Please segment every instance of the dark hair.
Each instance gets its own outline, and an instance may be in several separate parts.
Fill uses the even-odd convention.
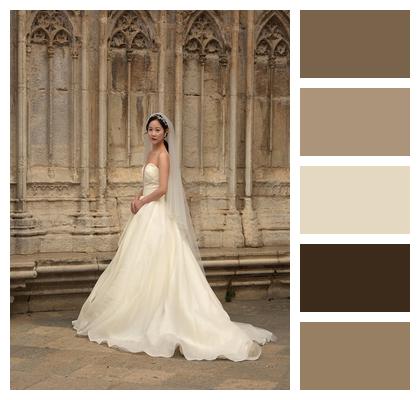
[[[169,154],[169,147],[168,143],[166,139],[164,139],[164,144],[167,151]]]
[[[153,114],[148,120],[146,126],[146,132],[148,129],[149,125],[153,120],[157,120],[164,129],[165,130],[167,130],[169,127],[167,122],[161,115],[157,114]]]
[[[157,120],[164,129],[164,130],[168,130],[169,127],[167,122],[161,115],[157,114],[152,114],[154,115],[150,116],[147,122],[146,127],[146,132],[147,132],[150,122],[154,121],[152,120]],[[168,143],[166,139],[164,139],[164,143],[165,147],[169,154],[169,147]]]

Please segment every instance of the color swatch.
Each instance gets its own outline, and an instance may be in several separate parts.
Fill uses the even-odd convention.
[[[410,222],[409,218],[410,200],[410,176],[408,167],[402,166],[302,166],[301,170],[301,208],[300,212],[301,224],[301,233],[309,234],[336,233],[409,233]]]
[[[409,323],[405,322],[302,322],[300,331],[301,351],[301,389],[410,389],[410,342]]]
[[[410,90],[406,88],[308,88],[300,90],[301,108],[301,119],[300,123],[301,135],[301,155],[306,156],[408,156],[410,152]]]
[[[410,312],[410,246],[406,244],[300,244],[300,311],[305,312]]]
[[[390,243],[393,235],[410,235],[410,166],[401,164],[402,158],[410,156],[410,79],[398,81],[392,78],[410,78],[410,10],[300,10],[300,77],[325,79],[300,79],[300,160],[306,160],[300,167],[300,234],[318,235],[315,243],[307,243],[313,236],[306,236],[300,247],[300,313],[311,313],[312,322],[300,321],[300,389],[410,389],[410,324],[404,316],[388,313],[410,313],[410,244]],[[327,315],[335,322],[324,322]],[[333,240],[324,234],[337,235]],[[301,319],[307,318],[309,314],[301,314]],[[357,321],[358,315],[367,322]],[[356,81],[351,78],[371,78]]]
[[[302,10],[300,14],[300,48],[301,78],[361,77],[386,78],[391,77],[406,78],[410,76],[410,12],[406,10]]]

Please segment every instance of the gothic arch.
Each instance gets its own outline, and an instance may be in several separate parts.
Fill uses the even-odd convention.
[[[159,78],[159,55],[157,51],[161,50],[156,41],[156,23],[148,11],[124,10],[122,11],[108,12],[109,21],[107,34],[108,82],[108,106],[114,116],[119,114],[119,118],[110,119],[108,126],[109,162],[113,167],[131,167],[141,162],[143,135],[139,134],[143,126],[146,115],[156,109],[159,95],[157,83]]]
[[[289,16],[287,12],[275,10],[263,13],[256,24],[254,59],[255,66],[254,79],[258,83],[255,88],[254,114],[258,133],[255,139],[255,149],[256,157],[255,168],[285,166],[289,163],[288,111],[289,107],[289,73],[290,51],[289,26]]]
[[[257,26],[256,35],[257,38],[265,25],[272,17],[276,18],[280,24],[283,31],[288,41],[289,41],[290,30],[289,26],[290,24],[289,11],[271,10],[272,11],[267,11],[262,14],[256,22],[256,28]]]
[[[192,139],[188,138],[192,146],[184,146],[184,166],[198,168],[203,175],[205,168],[216,168],[222,171],[224,167],[225,157],[225,141],[227,106],[226,94],[227,80],[227,69],[229,48],[223,32],[220,16],[214,11],[188,11],[183,13],[183,20],[185,28],[183,34],[182,48],[184,61],[183,94],[183,100],[185,107],[183,120],[185,125],[199,133]],[[208,112],[217,115],[218,124],[209,124],[205,116]],[[192,113],[186,111],[187,109],[196,111]],[[224,149],[220,153],[219,148]]]
[[[38,11],[33,14],[31,24],[30,22],[29,41],[31,43],[42,44],[46,44],[49,46],[65,46],[70,45],[74,42],[75,38],[73,31],[73,25],[70,21],[69,17],[65,11],[57,10],[48,10],[44,11]]]
[[[49,10],[27,12],[27,22],[26,40],[28,104],[28,158],[30,165],[39,168],[48,167],[48,177],[53,178],[59,169],[66,179],[77,180],[77,157],[76,144],[78,132],[78,123],[79,117],[77,113],[79,52],[81,46],[80,27],[80,11]]]
[[[109,48],[124,48],[128,50],[144,50],[146,49],[157,50],[157,47],[155,39],[156,35],[154,27],[154,22],[150,15],[147,11],[140,11],[127,10],[123,11],[119,11],[111,16],[112,20],[108,34],[108,44]]]
[[[289,29],[289,18],[287,13],[282,11],[270,11],[263,14],[257,23],[257,27],[255,49],[255,53],[256,61],[265,61],[271,63],[281,62],[285,58],[288,62],[290,50]]]
[[[214,11],[208,11],[204,10],[191,13],[186,15],[187,20],[185,32],[183,49],[186,56],[197,56],[201,58],[209,56],[216,55],[221,59],[225,59],[228,51],[229,51],[221,26],[220,19]]]

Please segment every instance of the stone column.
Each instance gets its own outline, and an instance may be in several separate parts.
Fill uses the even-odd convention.
[[[206,55],[201,53],[199,57],[200,69],[200,99],[199,122],[199,160],[200,172],[203,176],[204,170],[204,162],[203,158],[204,158],[203,152],[204,130],[205,106],[205,84],[204,79],[205,71]]]
[[[159,110],[154,110],[154,112],[159,111],[165,113],[165,86],[166,66],[167,28],[167,20],[166,11],[162,10],[160,13],[160,19],[159,23],[160,29],[160,40],[159,65],[158,88],[158,106]]]
[[[254,25],[254,10],[249,10],[247,16],[247,43],[246,66],[246,126],[245,149],[245,197],[251,198],[252,194],[252,144],[254,101]]]
[[[131,112],[132,108],[131,95],[131,78],[132,62],[134,54],[133,53],[133,49],[127,47],[126,51],[127,65],[127,117],[126,121],[127,129],[126,141],[127,151],[127,166],[131,168]]]
[[[99,137],[98,144],[98,180],[99,184],[98,203],[98,212],[106,212],[106,201],[105,197],[106,193],[107,178],[106,174],[107,156],[107,62],[107,11],[100,11],[99,20],[100,37],[99,52],[99,85],[98,130]]]
[[[48,167],[48,173],[49,177],[54,178],[54,173],[52,165],[53,151],[53,133],[54,125],[53,127],[54,104],[54,82],[53,59],[55,51],[52,43],[49,43],[47,47],[48,67],[48,92],[47,115],[47,127]]]
[[[89,109],[89,64],[88,41],[89,37],[88,26],[88,16],[90,11],[84,11],[82,15],[81,83],[81,143],[80,147],[81,167],[81,211],[75,215],[76,228],[73,234],[73,247],[80,251],[88,252],[93,251],[107,251],[117,247],[119,227],[114,225],[111,214],[106,211],[106,166],[107,144],[107,39],[107,18],[106,11],[100,12],[99,24],[100,46],[98,55],[99,59],[99,73],[98,144],[98,199],[97,204],[98,208],[96,212],[90,211],[89,199],[90,171],[89,173],[90,131],[89,120],[90,116]]]
[[[261,234],[258,229],[258,222],[257,217],[252,205],[252,140],[254,116],[254,39],[254,11],[247,11],[247,39],[246,72],[246,126],[245,149],[245,203],[242,212],[242,222],[246,246],[255,247],[262,246],[262,239]]]
[[[226,77],[227,61],[227,57],[224,53],[219,59],[220,71],[220,90],[221,100],[220,104],[221,114],[221,122],[222,126],[221,129],[222,153],[219,158],[220,162],[219,165],[219,169],[225,173],[226,173],[226,116],[227,112],[226,110],[227,106],[226,101],[226,83],[227,79]]]
[[[275,64],[275,59],[273,55],[270,55],[268,63],[269,73],[269,165],[271,168],[272,164],[273,141],[273,125],[274,113],[273,109],[274,105],[273,96],[274,72]]]
[[[26,10],[18,10],[18,55],[17,59],[18,63],[18,80],[17,84],[18,90],[18,110],[17,131],[18,135],[17,146],[18,157],[17,172],[17,212],[26,212],[26,204],[25,200],[26,194],[26,182],[27,160],[26,156],[27,138],[27,93],[26,82],[27,78],[26,73],[26,43],[25,39],[26,23],[25,25],[26,14]]]
[[[236,209],[236,200],[237,172],[236,168],[237,156],[237,90],[238,68],[238,47],[239,25],[239,11],[237,10],[232,11],[233,16],[232,37],[231,65],[230,74],[230,110],[229,143],[229,168],[228,191],[230,209]]]
[[[25,34],[26,36],[26,16],[27,12],[24,10],[17,11],[18,25],[18,33],[17,66],[18,70],[17,79],[18,101],[17,116],[17,167],[16,190],[16,201],[17,199],[16,211],[11,213],[11,254],[27,254],[39,251],[40,243],[40,235],[47,233],[38,226],[38,222],[31,213],[27,212],[26,194],[27,188],[27,151],[28,133],[27,114],[28,110],[27,87],[27,72],[26,62],[27,52]]]
[[[77,145],[77,137],[79,130],[79,122],[80,118],[79,113],[79,101],[80,97],[79,86],[79,47],[80,39],[75,37],[74,39],[73,46],[71,51],[72,57],[72,69],[71,73],[72,75],[71,79],[72,83],[72,94],[71,123],[71,132],[72,137],[71,142],[71,162],[72,174],[74,182],[76,182],[78,178],[78,170],[76,161],[77,159],[77,154],[78,150]]]
[[[242,225],[240,216],[236,206],[237,187],[237,96],[238,64],[239,32],[239,9],[232,11],[233,22],[232,27],[232,47],[231,58],[230,81],[230,90],[229,141],[229,159],[228,194],[229,208],[226,214],[226,225],[227,229],[223,235],[223,246],[228,247],[242,247],[244,244],[244,238],[242,232]]]
[[[183,109],[183,28],[184,30],[182,12],[176,10],[176,37],[175,60],[175,130],[177,138],[177,152],[181,166],[183,165],[182,158],[182,127],[183,119],[182,121]]]
[[[81,56],[81,136],[80,149],[81,189],[81,207],[80,212],[84,214],[89,212],[89,133],[89,106],[88,77],[89,71],[87,46],[88,38],[88,25],[87,16],[88,11],[82,11],[82,33]]]

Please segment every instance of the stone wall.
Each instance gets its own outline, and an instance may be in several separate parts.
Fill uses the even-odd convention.
[[[119,233],[130,213],[129,203],[140,187],[144,136],[142,129],[146,116],[153,111],[164,111],[174,122],[182,155],[183,178],[200,247],[248,247],[275,246],[288,241],[289,235],[289,13],[285,11],[29,11],[11,11],[11,146],[10,150],[11,208],[11,254],[55,252],[112,251],[117,247]]]

